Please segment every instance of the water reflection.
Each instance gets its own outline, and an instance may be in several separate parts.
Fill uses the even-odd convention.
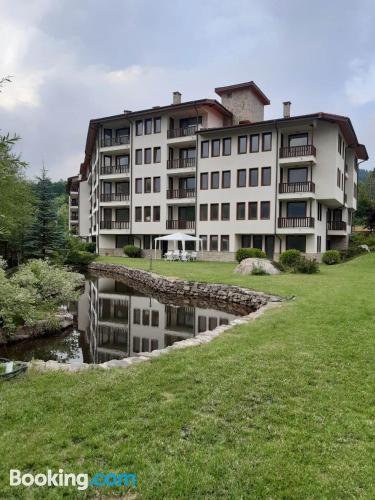
[[[206,307],[195,307],[188,303],[178,304],[151,297],[126,284],[107,277],[90,276],[86,281],[85,290],[78,302],[68,309],[75,315],[75,330],[66,334],[25,342],[9,347],[1,354],[12,359],[28,360],[34,358],[47,360],[52,359],[63,362],[72,361],[83,361],[87,363],[100,363],[113,359],[119,359],[143,352],[148,352],[166,347],[177,341],[193,337],[198,333],[229,322],[237,316],[233,314]]]

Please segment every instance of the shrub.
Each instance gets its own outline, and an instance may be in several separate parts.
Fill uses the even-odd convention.
[[[272,261],[272,265],[278,270],[281,272],[285,272],[286,270],[285,266],[279,261]]]
[[[295,249],[291,249],[285,251],[281,253],[280,257],[280,261],[281,265],[288,269],[296,270],[299,263],[301,259],[301,253],[299,250]]]
[[[126,255],[129,257],[135,258],[139,258],[142,257],[142,249],[134,245],[126,245],[123,250],[125,255]]]
[[[96,243],[94,242],[86,242],[85,245],[85,251],[91,253],[95,253],[96,251]]]
[[[251,275],[267,275],[267,273],[262,267],[258,266],[254,266],[251,272]]]
[[[72,266],[82,267],[86,266],[95,260],[96,256],[96,255],[90,252],[86,251],[78,251],[74,250],[76,251],[70,251],[67,255],[64,261],[64,263]]]
[[[339,263],[341,260],[341,255],[339,251],[337,250],[329,250],[325,252],[322,257],[322,261],[327,265],[333,265]]]
[[[314,259],[309,259],[302,256],[301,256],[296,268],[296,270],[300,273],[307,274],[311,274],[318,273],[319,271],[319,266],[316,260]]]
[[[260,249],[256,248],[241,248],[237,250],[236,255],[236,259],[239,263],[243,260],[247,258],[266,258],[266,254]]]

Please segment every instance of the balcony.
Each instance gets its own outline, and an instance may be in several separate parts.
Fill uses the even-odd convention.
[[[301,199],[314,197],[315,189],[315,183],[308,181],[304,182],[284,183],[279,183],[279,199]]]
[[[347,223],[344,221],[328,221],[327,224],[327,230],[330,231],[344,231],[346,232],[347,227]]]
[[[107,220],[109,221],[103,220],[105,221],[100,221],[100,229],[107,230],[111,230],[116,229],[120,230],[129,229],[129,221],[113,221]]]
[[[170,139],[185,137],[187,137],[191,136],[195,134],[198,128],[197,125],[194,125],[186,127],[173,129],[169,129],[167,132],[167,138]]]
[[[194,168],[196,164],[196,159],[194,158],[177,158],[179,159],[168,160],[167,163],[167,169],[190,168]]]
[[[71,199],[70,203],[71,207],[78,207],[78,200],[76,199]]]
[[[195,198],[197,192],[193,189],[176,189],[174,190],[167,190],[167,199],[178,199],[191,198]]]
[[[166,229],[175,230],[177,229],[182,230],[194,230],[195,228],[195,220],[167,220],[166,223]]]
[[[130,136],[120,136],[116,137],[106,137],[102,140],[101,145],[101,147],[106,147],[117,146],[126,145],[130,144]]]
[[[315,219],[312,217],[279,217],[278,220],[278,228],[282,229],[295,228],[314,228],[315,224]]]
[[[129,194],[122,194],[124,193],[118,194],[114,193],[110,193],[108,194],[101,194],[100,198],[101,202],[120,202],[129,201]]]
[[[129,166],[127,165],[112,165],[108,166],[105,166],[101,167],[100,172],[101,175],[111,175],[116,174],[114,175],[121,174],[129,174]]]
[[[314,145],[300,145],[302,146],[281,147],[279,151],[279,161],[280,165],[292,165],[298,163],[304,163],[309,162],[316,163],[316,149]]]

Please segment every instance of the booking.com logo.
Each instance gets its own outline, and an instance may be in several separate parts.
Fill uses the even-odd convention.
[[[9,476],[10,486],[21,486],[29,487],[33,486],[40,487],[64,487],[73,486],[82,491],[87,490],[89,486],[96,487],[130,487],[135,488],[137,478],[135,473],[108,473],[106,474],[97,472],[90,481],[88,473],[65,473],[62,468],[56,473],[49,469],[44,473],[39,473],[35,474],[27,473],[22,474],[20,470],[14,469],[10,469]]]

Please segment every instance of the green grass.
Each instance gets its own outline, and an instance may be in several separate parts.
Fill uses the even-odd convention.
[[[255,322],[233,328],[209,344],[176,352],[124,371],[116,370],[76,374],[51,373],[34,374],[0,385],[0,419],[2,430],[0,445],[0,498],[62,498],[64,491],[68,498],[82,497],[82,493],[55,489],[22,490],[8,487],[8,468],[39,472],[47,468],[90,473],[129,470],[138,474],[137,497],[155,499],[236,498],[374,498],[374,427],[375,401],[374,386],[375,255],[367,255],[333,267],[322,266],[320,275],[238,276],[232,274],[234,264],[212,263],[173,263],[153,262],[153,271],[166,275],[212,282],[233,283],[285,296],[295,295],[297,299],[268,312]],[[149,261],[142,260],[100,258],[101,261],[119,262],[148,269]]]

